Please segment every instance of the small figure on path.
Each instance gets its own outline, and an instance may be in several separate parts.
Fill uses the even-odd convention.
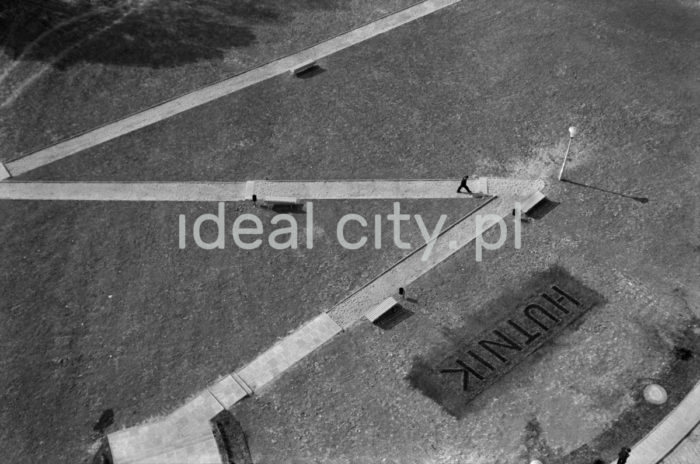
[[[403,298],[401,299],[405,299],[405,291],[403,287],[400,287],[399,290],[399,295]]]
[[[624,464],[628,461],[627,460],[630,455],[631,449],[627,447],[623,447],[619,453],[618,456],[617,464]]]
[[[461,189],[466,189],[466,193],[472,193],[468,186],[467,185],[468,176],[464,176],[462,179],[460,184],[457,190],[457,193],[461,193]]]

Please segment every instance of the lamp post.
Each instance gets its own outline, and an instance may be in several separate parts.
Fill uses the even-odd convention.
[[[568,155],[572,141],[574,137],[577,133],[577,129],[574,125],[568,128],[569,134],[569,139],[567,147],[562,165],[559,173],[558,180],[561,181],[566,163],[567,161]]]

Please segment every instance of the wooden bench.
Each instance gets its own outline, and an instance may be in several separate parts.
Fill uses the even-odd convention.
[[[389,297],[378,305],[366,313],[365,316],[370,322],[374,322],[393,307],[399,303],[392,297]]]

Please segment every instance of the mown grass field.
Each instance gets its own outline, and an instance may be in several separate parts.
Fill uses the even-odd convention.
[[[4,202],[0,278],[2,293],[2,441],[12,462],[20,463],[55,458],[60,462],[82,462],[97,435],[92,429],[104,409],[114,410],[116,428],[135,424],[173,409],[190,395],[245,364],[283,335],[325,310],[408,252],[391,246],[392,228],[382,227],[384,249],[345,250],[336,239],[336,225],[343,215],[356,212],[370,219],[377,213],[385,217],[393,210],[391,201],[351,202],[330,201],[314,203],[314,248],[306,249],[306,215],[295,214],[299,225],[299,249],[279,251],[265,245],[255,251],[238,250],[228,231],[224,250],[201,250],[193,244],[191,225],[200,214],[216,212],[216,204],[90,203]],[[467,199],[446,201],[415,201],[403,209],[422,216],[431,229],[441,214],[447,214],[449,225],[476,204]],[[227,231],[236,217],[247,212],[258,215],[265,223],[264,241],[276,227],[270,224],[274,211],[229,203],[225,210]],[[178,217],[182,213],[188,218],[187,249],[178,249]],[[417,246],[422,243],[417,225],[403,227],[402,238]],[[350,225],[346,236],[353,242],[360,231]],[[205,227],[204,239],[212,240],[216,231]]]

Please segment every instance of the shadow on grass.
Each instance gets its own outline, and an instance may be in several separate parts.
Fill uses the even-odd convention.
[[[643,204],[647,203],[650,200],[646,197],[639,197],[605,189],[591,185],[586,184],[566,179],[562,179],[562,182],[566,182],[575,185],[600,191],[606,193],[615,195],[634,200]]]
[[[224,410],[212,419],[212,428],[223,462],[231,464],[253,464],[252,457],[249,448],[246,435],[241,425],[238,421],[228,410]]]
[[[309,79],[321,74],[325,72],[325,69],[319,66],[319,65],[315,65],[297,74],[296,77],[300,79]]]
[[[228,49],[251,45],[257,39],[252,29],[259,24],[283,24],[289,22],[295,14],[303,14],[305,10],[340,9],[344,5],[338,0],[292,0],[285,2],[278,0],[247,1],[241,0],[206,0],[199,2],[144,2],[133,0],[66,1],[62,0],[26,1],[16,0],[5,2],[0,11],[0,46],[13,59],[44,61],[62,69],[81,62],[158,68],[175,66],[200,60],[222,58]]]
[[[394,328],[402,322],[413,316],[413,312],[399,305],[396,305],[377,319],[374,324],[383,330],[390,330]]]
[[[262,209],[266,209],[272,211],[276,213],[299,214],[306,214],[305,208],[303,204],[261,204],[260,207]]]
[[[104,410],[97,422],[93,427],[93,430],[101,434],[104,434],[105,430],[114,423],[114,412],[112,408]]]
[[[557,207],[560,203],[545,198],[532,209],[526,215],[532,219],[539,220],[543,218]]]

